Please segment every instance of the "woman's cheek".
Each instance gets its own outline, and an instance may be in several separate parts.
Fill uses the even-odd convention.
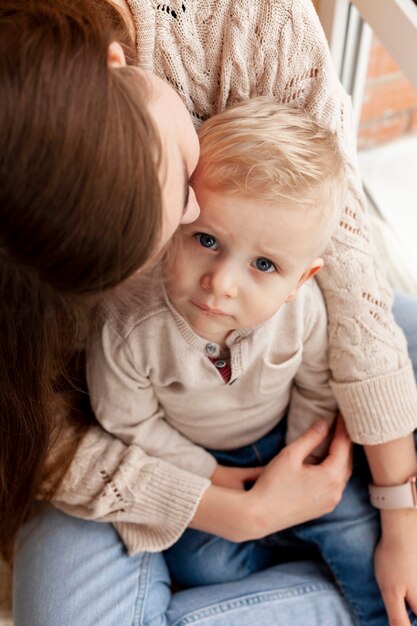
[[[198,203],[196,197],[194,190],[190,186],[189,193],[189,198],[187,208],[185,212],[182,217],[181,224],[188,224],[193,222],[199,217],[200,213],[200,208]]]

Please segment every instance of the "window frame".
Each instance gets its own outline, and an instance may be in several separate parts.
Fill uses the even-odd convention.
[[[417,4],[412,0],[359,0],[320,0],[318,12],[330,46],[337,70],[341,75],[346,36],[341,33],[346,33],[350,3],[354,5],[361,16],[394,59],[410,82],[417,88],[417,30]]]

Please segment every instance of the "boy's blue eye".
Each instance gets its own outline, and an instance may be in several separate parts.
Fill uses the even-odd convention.
[[[205,233],[197,233],[193,235],[195,236],[194,237],[201,246],[207,248],[207,249],[216,250],[218,249],[218,244],[215,238],[209,234]]]
[[[277,270],[276,266],[269,259],[262,257],[258,257],[260,258],[255,259],[252,263],[255,268],[261,272],[267,273],[276,272]]]

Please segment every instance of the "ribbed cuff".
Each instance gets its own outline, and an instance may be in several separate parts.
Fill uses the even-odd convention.
[[[411,361],[408,365],[392,373],[362,381],[353,383],[342,383],[330,382],[331,386],[346,424],[349,435],[354,442],[364,445],[378,444],[393,440],[408,435],[417,428],[417,388]]]
[[[191,521],[202,497],[207,488],[211,484],[209,480],[184,471],[159,460],[155,464],[151,462],[141,469],[141,485],[131,509],[130,514],[134,517],[136,512],[141,523],[114,523],[131,556],[139,551],[157,552],[168,548],[180,537]]]

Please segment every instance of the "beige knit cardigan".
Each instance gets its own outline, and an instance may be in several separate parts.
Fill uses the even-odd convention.
[[[391,312],[391,292],[371,241],[368,220],[355,157],[355,133],[349,99],[336,78],[324,35],[310,0],[170,0],[165,3],[154,0],[129,0],[136,28],[140,66],[154,72],[171,84],[181,96],[197,126],[203,120],[231,104],[258,94],[272,94],[280,101],[304,108],[320,122],[336,132],[347,160],[350,191],[340,224],[325,259],[325,267],[318,278],[328,308],[332,386],[352,439],[364,444],[380,443],[411,433],[417,426],[417,399],[416,386],[403,335],[394,322]],[[136,446],[127,447],[95,426],[86,435],[56,497],[56,505],[63,510],[84,518],[115,522],[130,552],[164,549],[178,538],[191,520],[200,499],[209,482],[158,460],[148,457]]]

